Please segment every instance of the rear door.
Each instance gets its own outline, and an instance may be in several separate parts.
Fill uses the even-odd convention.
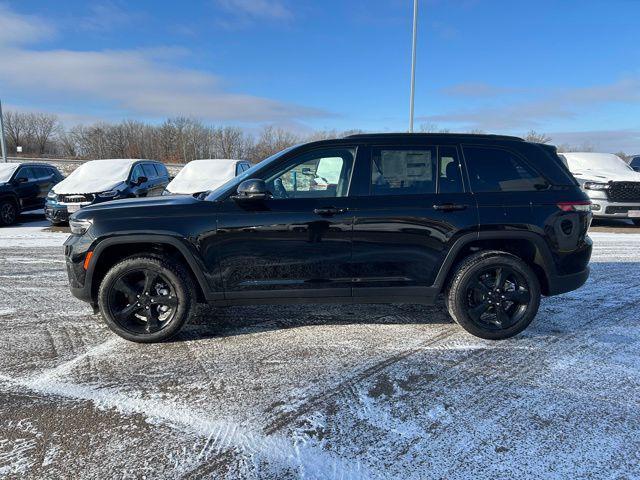
[[[144,163],[143,166],[144,173],[147,178],[147,196],[154,196],[161,195],[165,185],[164,184],[155,167],[153,163]]]
[[[371,147],[370,158],[364,175],[368,178],[368,190],[365,195],[354,198],[354,217],[352,273],[354,280],[353,295],[362,299],[385,296],[414,298],[433,294],[431,287],[452,244],[463,234],[477,229],[477,211],[474,198],[465,187],[459,149],[454,145],[422,145],[416,146],[383,145]]]

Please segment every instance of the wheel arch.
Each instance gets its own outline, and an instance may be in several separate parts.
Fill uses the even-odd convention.
[[[556,271],[550,249],[543,238],[532,232],[477,232],[465,235],[456,241],[447,255],[436,277],[435,285],[440,292],[445,289],[450,281],[459,263],[471,253],[484,250],[498,250],[513,254],[520,258],[532,268],[540,283],[542,293],[547,296],[552,290],[552,284],[556,275]]]
[[[132,235],[130,236],[120,236],[100,241],[94,249],[89,267],[86,274],[86,278],[92,301],[95,302],[100,284],[109,269],[118,262],[126,258],[140,254],[148,256],[169,257],[182,262],[191,276],[197,289],[197,299],[201,302],[208,301],[216,294],[211,293],[209,286],[199,263],[193,254],[179,239],[162,235]]]

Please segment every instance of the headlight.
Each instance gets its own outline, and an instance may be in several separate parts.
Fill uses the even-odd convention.
[[[585,182],[584,187],[585,189],[592,190],[605,190],[609,188],[609,184],[607,183],[591,182]]]
[[[54,191],[50,191],[47,196],[48,199],[56,200],[57,196]]]
[[[113,191],[109,191],[103,192],[98,194],[99,197],[104,198],[113,198],[119,195],[120,192],[116,190],[111,190]]]
[[[70,219],[69,222],[70,229],[72,234],[79,235],[84,235],[92,224],[92,220],[88,220]]]

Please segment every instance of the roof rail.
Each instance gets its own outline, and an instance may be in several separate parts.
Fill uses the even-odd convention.
[[[389,137],[442,137],[465,138],[473,138],[498,139],[506,140],[525,141],[520,137],[504,135],[486,134],[458,133],[414,133],[399,132],[395,133],[375,133],[353,134],[343,138],[362,139],[371,139]]]

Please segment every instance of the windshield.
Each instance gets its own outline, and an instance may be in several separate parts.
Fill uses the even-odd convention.
[[[13,163],[0,163],[0,183],[8,182],[15,171],[18,168],[19,164]]]
[[[186,194],[213,190],[235,177],[237,160],[224,160],[195,160],[187,163],[166,188],[169,192]]]
[[[299,145],[294,145],[279,152],[269,157],[257,164],[253,166],[238,176],[231,179],[210,192],[206,198],[206,199],[211,201],[216,200],[227,191],[236,186],[246,179],[251,178],[258,171],[272,163]]]
[[[625,162],[617,156],[612,154],[592,153],[565,153],[562,155],[566,158],[570,171],[575,174],[582,173],[586,171],[605,171],[625,174],[633,169]]]

